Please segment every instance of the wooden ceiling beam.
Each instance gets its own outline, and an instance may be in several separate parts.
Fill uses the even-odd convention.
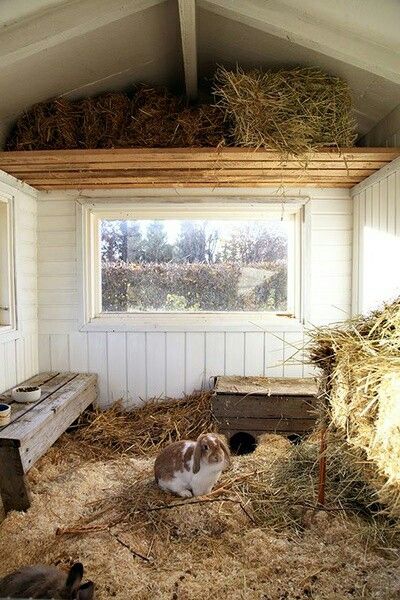
[[[197,60],[197,46],[196,23],[196,5],[195,0],[178,0],[180,26],[185,80],[186,94],[189,100],[194,100],[197,98],[198,90]]]

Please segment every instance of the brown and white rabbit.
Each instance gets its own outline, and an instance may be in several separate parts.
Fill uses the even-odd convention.
[[[8,597],[15,598],[65,599],[68,600],[94,600],[94,584],[90,581],[81,585],[84,570],[82,563],[75,563],[67,573],[53,566],[36,565],[23,567],[0,580],[0,598]]]
[[[154,465],[155,479],[160,488],[183,497],[199,496],[209,494],[219,478],[223,470],[230,465],[230,455],[228,447],[224,439],[219,435],[212,433],[207,433],[199,436],[197,441],[181,441],[173,443],[161,451],[157,457]]]

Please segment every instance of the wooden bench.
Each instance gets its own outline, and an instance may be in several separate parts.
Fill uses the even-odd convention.
[[[41,386],[41,399],[34,403],[25,404],[13,402],[10,390],[0,395],[0,401],[11,405],[11,420],[9,424],[0,428],[0,492],[5,512],[12,510],[27,510],[30,505],[30,495],[25,479],[25,474],[34,464],[54,443],[59,437],[97,397],[97,376],[93,374],[48,372],[39,374],[20,384],[26,386]]]

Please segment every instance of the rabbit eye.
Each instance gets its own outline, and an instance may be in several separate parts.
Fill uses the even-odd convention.
[[[203,444],[203,450],[208,450],[208,445],[207,444]]]

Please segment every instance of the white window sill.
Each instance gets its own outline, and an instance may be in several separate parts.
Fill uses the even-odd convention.
[[[0,342],[3,343],[16,340],[17,339],[21,337],[21,335],[19,331],[11,326],[1,326],[0,324]]]
[[[94,318],[79,329],[82,331],[113,332],[136,331],[134,332],[163,331],[183,332],[188,331],[303,331],[303,325],[298,319],[286,316],[268,315],[256,313],[229,314],[207,313],[201,315],[197,314],[164,314],[152,313],[150,314],[124,314],[102,315]]]

